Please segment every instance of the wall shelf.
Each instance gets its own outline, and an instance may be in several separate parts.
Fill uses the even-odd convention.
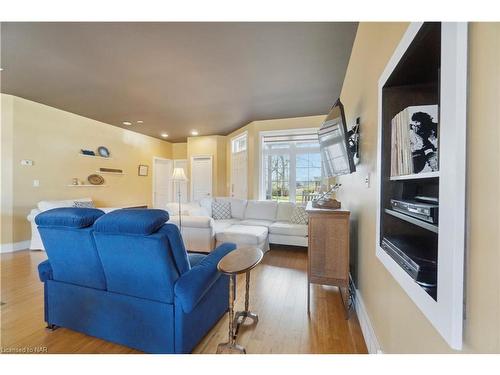
[[[389,209],[385,209],[385,212],[388,214],[413,224],[437,234],[438,232],[438,226],[434,224],[428,223],[426,222],[402,213],[400,213],[394,210]]]
[[[82,157],[93,158],[98,159],[102,159],[107,160],[113,158],[111,157],[104,157],[97,155],[87,155],[80,153],[77,154],[81,156]]]
[[[391,181],[406,180],[420,179],[431,178],[438,178],[439,176],[439,171],[435,171],[437,172],[428,172],[415,174],[407,175],[395,176],[391,176],[390,179]]]
[[[65,185],[68,187],[105,187],[108,185],[104,184],[100,185],[84,184],[75,185],[69,184],[71,185]]]
[[[102,174],[115,175],[126,175],[126,173],[120,172],[112,172],[102,171],[96,170],[96,173]]]

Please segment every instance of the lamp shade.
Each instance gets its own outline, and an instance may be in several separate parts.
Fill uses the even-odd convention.
[[[182,168],[174,168],[172,176],[172,180],[176,182],[184,182],[188,180],[184,172],[184,169]]]

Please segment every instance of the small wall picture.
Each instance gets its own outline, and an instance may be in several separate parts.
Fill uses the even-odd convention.
[[[146,165],[139,165],[138,170],[138,175],[141,176],[148,176],[148,171],[149,167]]]

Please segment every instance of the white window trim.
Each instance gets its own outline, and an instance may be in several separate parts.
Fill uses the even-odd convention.
[[[264,139],[266,136],[295,135],[308,134],[319,130],[319,128],[302,128],[298,129],[291,129],[268,131],[259,131],[259,150],[258,154],[259,162],[259,200],[266,200],[266,189],[264,175],[265,166],[264,164],[265,160],[264,155]],[[295,181],[296,168],[295,165],[296,162],[295,157],[297,153],[296,150],[295,145],[292,145],[294,150],[289,154],[294,157],[290,157],[290,174],[289,179]],[[300,148],[300,153],[306,153],[319,150],[316,148]],[[296,201],[295,194],[290,193],[290,201]],[[267,153],[273,154],[274,153],[280,153],[277,149],[275,152],[271,151]]]

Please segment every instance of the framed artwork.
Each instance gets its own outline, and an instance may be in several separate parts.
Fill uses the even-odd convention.
[[[138,170],[138,175],[141,176],[148,176],[148,171],[149,167],[146,165],[139,165]]]

